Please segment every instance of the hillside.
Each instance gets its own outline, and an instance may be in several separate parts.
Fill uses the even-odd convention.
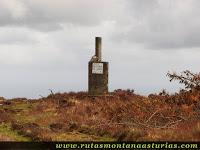
[[[116,90],[108,96],[104,96],[94,97],[88,96],[86,92],[71,93],[63,93],[51,94],[47,97],[35,100],[30,100],[23,98],[19,98],[8,100],[1,98],[0,103],[0,140],[3,141],[123,141],[129,140],[140,141],[163,141],[167,140],[172,141],[200,141],[200,113],[199,108],[200,106],[198,101],[199,97],[199,93],[184,92],[177,94],[169,95],[164,92],[157,94],[152,94],[147,97],[138,95],[130,90]]]

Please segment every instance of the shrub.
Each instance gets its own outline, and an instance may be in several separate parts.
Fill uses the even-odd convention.
[[[175,73],[169,73],[168,71],[167,75],[170,79],[170,82],[174,80],[178,80],[180,82],[178,83],[184,84],[185,88],[185,89],[194,90],[192,89],[200,90],[200,73],[192,73],[191,71],[187,70],[185,71],[183,71],[179,76],[178,74],[174,72]]]

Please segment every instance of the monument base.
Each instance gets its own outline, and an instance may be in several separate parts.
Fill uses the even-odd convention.
[[[89,88],[87,89],[89,89],[88,94],[92,96],[104,95],[108,94],[108,62],[89,62],[88,65],[89,70],[88,83]]]

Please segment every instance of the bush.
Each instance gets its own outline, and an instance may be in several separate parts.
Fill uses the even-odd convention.
[[[179,76],[178,74],[174,72],[175,73],[169,73],[168,71],[167,75],[170,79],[170,82],[174,80],[178,80],[180,82],[178,83],[184,84],[185,88],[185,89],[194,90],[194,89],[196,90],[200,90],[200,73],[192,73],[191,71],[187,70],[185,71],[183,71]]]

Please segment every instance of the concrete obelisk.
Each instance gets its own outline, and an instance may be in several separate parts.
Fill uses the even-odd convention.
[[[96,37],[95,40],[95,54],[91,59],[88,64],[88,91],[89,95],[97,96],[100,95],[104,95],[108,93],[108,62],[103,62],[102,59],[102,41],[101,37]]]

